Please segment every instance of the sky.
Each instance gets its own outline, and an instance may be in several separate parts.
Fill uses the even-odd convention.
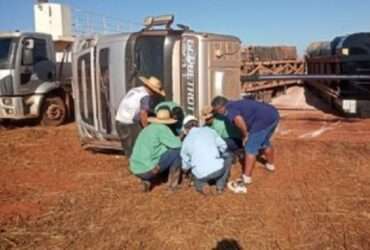
[[[82,15],[83,11],[92,12],[94,17],[106,16],[125,22],[142,23],[146,16],[169,14],[175,14],[175,22],[190,26],[193,30],[234,35],[240,38],[243,43],[249,45],[290,45],[297,46],[301,54],[310,42],[326,40],[331,40],[336,36],[356,32],[370,31],[370,0],[261,0],[257,1],[249,0],[118,0],[55,0],[53,1],[67,4],[77,11],[75,15]],[[0,0],[0,31],[18,30],[33,31],[33,5],[37,0]],[[135,25],[130,27],[135,30]]]

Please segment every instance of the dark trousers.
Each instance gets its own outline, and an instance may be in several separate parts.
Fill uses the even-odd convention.
[[[243,149],[243,143],[241,139],[237,138],[227,138],[223,140],[226,142],[227,146],[229,152],[233,152],[237,151],[241,149]]]
[[[143,180],[147,180],[149,181],[156,177],[157,176],[167,171],[172,171],[176,169],[181,168],[181,164],[180,149],[169,149],[161,156],[158,164],[159,168],[160,168],[158,173],[154,173],[150,171],[146,173],[135,175],[138,177]]]
[[[216,183],[216,188],[219,190],[223,190],[225,187],[229,177],[230,171],[232,164],[232,155],[230,154],[225,154],[224,159],[224,163],[223,167],[219,170],[203,178],[199,179],[197,179],[194,175],[194,183],[196,190],[200,192],[204,190],[203,189],[204,185],[210,183],[208,182],[215,181]]]
[[[125,124],[118,121],[116,121],[116,130],[119,136],[122,146],[124,153],[128,158],[131,156],[135,141],[139,134],[141,130],[142,129],[140,125],[136,123],[134,124]]]

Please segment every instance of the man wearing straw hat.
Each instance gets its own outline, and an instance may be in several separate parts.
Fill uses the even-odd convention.
[[[214,130],[207,127],[199,127],[199,123],[195,117],[191,116],[187,116],[184,120],[184,129],[185,137],[181,151],[182,167],[185,171],[190,170],[192,174],[196,191],[204,195],[203,187],[213,180],[216,184],[216,190],[219,194],[223,192],[229,177],[230,170],[232,163],[232,157],[227,152],[227,146],[225,142]]]
[[[155,106],[158,99],[157,97],[161,97],[163,99],[165,93],[162,89],[160,80],[152,76],[148,78],[144,77],[138,77],[145,85],[134,88],[128,91],[121,101],[116,116],[116,129],[121,141],[124,152],[127,157],[130,157],[133,145],[140,130],[148,125],[148,117],[152,110]]]
[[[171,130],[173,131],[175,135],[179,135],[181,133],[182,125],[184,117],[184,112],[182,108],[178,104],[173,101],[166,101],[159,103],[155,108],[155,113],[162,109],[166,109],[170,111],[171,117],[177,120],[177,123],[174,124],[170,126]]]
[[[163,109],[158,111],[156,117],[149,117],[148,120],[150,124],[142,130],[138,136],[134,146],[132,155],[130,159],[130,169],[133,174],[142,180],[144,191],[149,191],[151,187],[153,180],[161,174],[169,170],[168,185],[171,190],[175,189],[179,181],[181,170],[181,161],[180,154],[181,142],[179,138],[175,136],[168,126],[177,122],[176,120],[171,118],[168,110]]]

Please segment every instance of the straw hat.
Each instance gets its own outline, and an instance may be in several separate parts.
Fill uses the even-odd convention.
[[[156,117],[150,117],[149,116],[148,121],[152,123],[167,124],[173,124],[177,122],[177,120],[173,119],[170,117],[170,113],[169,111],[165,109],[162,109],[157,112]]]
[[[162,86],[161,81],[157,78],[153,76],[152,76],[148,78],[141,76],[139,78],[144,84],[147,87],[153,91],[160,95],[165,96],[165,92],[162,88]]]
[[[206,120],[210,119],[214,117],[213,110],[213,108],[209,106],[205,106],[202,110],[202,111],[201,115],[204,120]]]

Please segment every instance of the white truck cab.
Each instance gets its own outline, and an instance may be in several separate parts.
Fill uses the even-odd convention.
[[[80,38],[75,41],[73,49],[73,91],[75,107],[75,116],[83,146],[90,147],[117,149],[121,148],[115,127],[115,117],[120,101],[127,91],[134,87],[142,85],[138,77],[143,76],[147,77],[154,76],[160,79],[166,92],[166,99],[173,100],[181,105],[185,112],[199,117],[202,106],[210,104],[212,98],[217,95],[224,95],[231,98],[239,98],[241,93],[240,74],[240,40],[233,36],[194,32],[185,26],[179,25],[180,29],[172,29],[173,16],[154,17],[146,18],[144,29],[138,32]],[[166,26],[159,30],[158,26]]]
[[[54,43],[51,36],[47,34],[32,32],[28,33],[24,32],[0,32],[0,119],[4,119],[15,120],[33,118],[40,118],[41,123],[45,125],[59,125],[64,121],[67,115],[67,108],[65,104],[66,93],[62,83],[57,79],[57,69],[55,57]]]

